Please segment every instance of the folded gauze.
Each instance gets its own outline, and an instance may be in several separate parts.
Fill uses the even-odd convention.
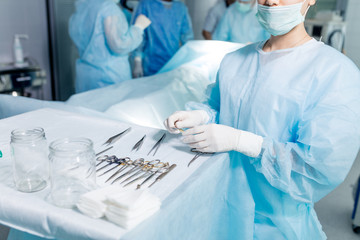
[[[83,194],[80,198],[77,204],[77,208],[84,214],[89,216],[93,218],[100,218],[104,216],[107,207],[105,202],[106,200],[106,196],[120,191],[124,191],[122,187],[120,186],[110,186],[102,188]]]
[[[159,198],[150,193],[147,189],[143,190],[128,190],[121,192],[115,194],[107,195],[107,207],[105,215],[110,221],[115,223],[124,228],[129,229],[134,227],[152,215],[160,209],[161,203]]]

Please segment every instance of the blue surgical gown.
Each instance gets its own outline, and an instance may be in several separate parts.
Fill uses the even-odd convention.
[[[111,0],[78,0],[76,3],[76,12],[72,16],[69,23],[69,33],[71,38],[77,47],[80,56],[76,63],[76,92],[81,92],[121,82],[125,80],[131,79],[131,72],[128,57],[129,53],[138,47],[141,43],[143,39],[143,30],[135,26],[129,27],[125,16],[121,9]],[[110,26],[110,31],[105,35],[105,19],[110,18],[118,21]]]
[[[231,181],[228,186],[228,195],[225,199],[229,208],[228,218],[233,217],[236,221],[227,220],[233,225],[229,227],[233,233],[230,239],[248,239],[249,233],[253,234],[253,239],[304,239],[326,239],[313,207],[315,203],[331,191],[344,180],[358,152],[360,143],[360,71],[346,56],[316,40],[311,40],[302,46],[270,52],[262,51],[263,42],[249,45],[225,56],[218,71],[218,79],[212,88],[208,104],[189,104],[190,107],[208,111],[211,121],[254,133],[264,138],[261,154],[254,159],[234,151],[228,152],[231,162],[229,172]],[[249,204],[243,216],[230,216],[234,209],[242,208],[244,196],[248,196],[249,203],[254,202],[254,222],[247,226],[248,232],[237,232],[239,219],[247,220],[249,214],[245,215]],[[250,188],[249,192],[238,190],[248,184]]]
[[[145,31],[144,41],[141,47],[137,51],[135,56],[141,56],[144,70],[144,75],[147,76],[155,74],[165,65],[181,46],[189,40],[193,39],[193,33],[191,21],[187,8],[183,3],[178,1],[166,2],[159,0],[141,0],[134,14],[134,20],[139,14],[143,14],[149,18],[152,22],[152,23]]]
[[[255,15],[257,10],[255,6],[249,11],[244,13],[239,11],[237,7],[238,2],[236,2],[230,6],[218,24],[213,34],[213,40],[229,41],[231,42],[242,43],[257,42],[265,40],[269,38],[270,34],[266,30],[262,28],[257,19]]]

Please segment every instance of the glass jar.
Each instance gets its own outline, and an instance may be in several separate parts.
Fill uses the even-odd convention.
[[[71,208],[76,204],[80,196],[85,193],[96,188],[96,182],[95,153],[93,149],[93,144],[91,140],[84,138],[67,138],[57,140],[51,143],[49,148],[51,153],[49,154],[50,164],[51,193],[50,194],[51,202],[60,207]]]
[[[16,129],[11,132],[11,154],[13,162],[13,174],[16,188],[20,191],[25,192],[35,192],[44,189],[47,185],[49,176],[48,148],[44,130],[44,129],[39,127],[32,129]]]

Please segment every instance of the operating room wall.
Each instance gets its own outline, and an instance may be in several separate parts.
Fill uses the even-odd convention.
[[[206,16],[208,12],[208,10],[219,0],[186,0],[185,3],[188,7],[190,16],[191,16],[193,27],[194,32],[194,36],[196,40],[203,40],[202,34],[202,30]]]
[[[345,54],[355,62],[360,69],[360,26],[359,28],[360,20],[360,14],[359,16],[360,8],[360,1],[358,0],[349,0],[348,4],[348,8],[346,16],[347,26],[345,42]]]
[[[35,59],[39,63],[40,67],[46,71],[47,77],[47,82],[44,86],[43,90],[43,94],[44,99],[48,100],[52,99],[51,92],[51,86],[50,75],[48,35],[47,26],[46,7],[45,0],[0,0],[0,63],[6,63],[13,62],[13,48],[14,34],[27,34],[30,38],[27,40],[22,40],[22,45],[25,57],[29,56]]]

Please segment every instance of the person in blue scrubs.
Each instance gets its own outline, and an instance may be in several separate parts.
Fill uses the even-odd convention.
[[[269,40],[251,44],[226,55],[221,64],[216,82],[213,87],[207,104],[189,103],[189,111],[180,111],[173,114],[164,122],[170,133],[180,133],[180,129],[186,130],[182,133],[182,141],[191,147],[203,152],[225,152],[230,157],[228,183],[222,187],[228,190],[228,196],[220,196],[228,207],[227,219],[232,239],[327,239],[314,210],[314,204],[329,193],[345,179],[359,150],[360,144],[360,71],[352,61],[338,51],[310,37],[307,33],[303,23],[308,8],[314,5],[317,0],[258,0],[257,18],[261,24],[271,35]],[[254,213],[242,214],[241,208],[247,205],[240,201],[246,196],[248,200],[247,209]],[[248,232],[237,231],[239,222],[245,222],[250,219],[246,226],[240,226]],[[239,192],[242,186],[250,186],[248,191]]]
[[[142,15],[136,20],[134,25],[129,27],[124,14],[116,3],[119,1],[107,0],[77,0],[75,4],[76,8],[76,12],[71,17],[69,23],[69,33],[71,38],[77,47],[79,52],[79,58],[76,63],[76,93],[103,87],[131,79],[131,71],[128,58],[130,52],[137,48],[143,40],[144,29],[148,26],[149,21],[146,17]]]
[[[246,44],[246,43],[262,41],[268,39],[270,35],[259,23],[255,15],[257,11],[256,0],[237,0],[234,4],[230,6],[221,19],[215,30],[213,34],[213,40],[227,41]]]
[[[181,1],[163,0],[141,0],[134,14],[135,19],[140,14],[147,16],[152,22],[151,26],[145,30],[144,42],[140,48],[138,48],[134,55],[134,63],[133,76],[138,77],[147,76],[155,74],[164,66],[177,51],[178,49],[188,41],[194,39],[191,21],[187,8]]]

